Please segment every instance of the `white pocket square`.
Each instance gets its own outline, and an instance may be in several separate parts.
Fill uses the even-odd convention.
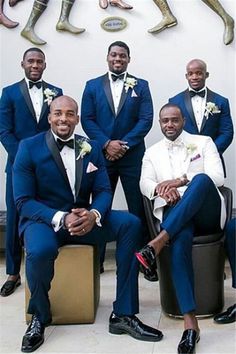
[[[138,96],[134,90],[133,88],[131,95],[131,97],[138,97]]]
[[[91,162],[90,161],[87,167],[86,173],[90,173],[95,171],[99,169]]]

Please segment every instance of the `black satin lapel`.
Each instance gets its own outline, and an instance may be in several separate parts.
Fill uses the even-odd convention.
[[[41,111],[39,120],[42,118],[46,111],[48,107],[48,103],[46,101],[45,103],[45,98],[43,93],[43,104]],[[43,91],[47,88],[47,84],[43,81],[42,82],[42,88],[43,92],[45,92]]]
[[[113,113],[115,116],[115,110],[112,96],[108,74],[104,76],[103,86],[104,88],[105,94],[107,98],[108,102]]]
[[[211,90],[207,89],[207,92],[206,103],[209,102],[214,102],[214,94]],[[207,120],[207,117],[206,119],[205,114],[202,121],[201,130],[200,128],[200,133],[202,132],[206,124]]]
[[[83,171],[83,160],[82,158],[78,158],[80,159],[76,160],[76,172],[75,189],[75,193],[76,197],[78,196],[81,184]]]
[[[191,119],[193,124],[197,130],[198,132],[198,129],[194,114],[192,106],[191,99],[189,94],[189,90],[186,90],[184,94],[184,100],[186,108]]]
[[[49,149],[59,169],[70,188],[71,189],[70,185],[66,172],[60,153],[58,149],[54,138],[50,130],[46,133],[46,142]]]
[[[36,117],[33,105],[30,97],[29,92],[26,81],[24,80],[22,80],[19,85],[20,85],[20,90],[23,96],[30,111],[34,119],[36,120]]]

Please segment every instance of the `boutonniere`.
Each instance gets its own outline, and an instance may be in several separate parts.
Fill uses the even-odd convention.
[[[205,116],[207,120],[209,118],[209,114],[213,115],[213,114],[217,113],[221,113],[220,109],[219,108],[215,103],[211,102],[207,102],[206,104],[204,116]]]
[[[193,144],[188,144],[186,145],[187,153],[188,155],[192,155],[197,149],[197,145]]]
[[[50,105],[52,101],[58,93],[56,89],[52,89],[46,88],[43,92],[45,97],[46,97],[44,101],[45,102],[49,103],[47,104]]]
[[[136,84],[137,86],[137,81],[136,79],[131,77],[127,77],[124,83],[124,87],[127,94],[128,91],[130,87],[132,90]]]
[[[80,159],[78,158],[83,158],[86,154],[90,153],[90,152],[92,148],[90,144],[89,144],[85,138],[83,139],[75,140],[76,147],[75,145],[75,149],[76,153],[78,150],[78,157],[77,155],[76,160]]]

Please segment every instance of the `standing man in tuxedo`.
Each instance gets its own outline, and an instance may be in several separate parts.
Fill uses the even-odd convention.
[[[106,74],[94,79],[88,81],[85,88],[82,99],[81,118],[82,127],[89,138],[97,140],[103,150],[106,161],[106,165],[111,184],[113,195],[114,195],[119,177],[123,188],[129,211],[142,219],[145,231],[145,238],[148,232],[145,227],[145,221],[142,197],[139,186],[142,159],[145,149],[144,138],[152,127],[153,119],[153,107],[148,82],[129,74],[127,68],[130,61],[130,50],[126,43],[118,41],[113,43],[108,47],[107,61],[109,70]]]
[[[169,99],[169,102],[178,105],[181,109],[185,118],[185,123],[184,130],[192,134],[197,134],[210,136],[215,143],[222,160],[224,171],[226,171],[224,161],[222,155],[232,141],[233,137],[233,126],[228,99],[212,91],[205,86],[206,79],[210,76],[207,70],[207,66],[205,62],[199,59],[193,59],[187,64],[186,71],[187,71],[185,75],[189,85],[188,89]]]
[[[177,300],[184,319],[184,332],[178,347],[178,353],[195,353],[195,346],[200,338],[200,332],[195,313],[196,306],[194,294],[194,280],[192,260],[192,242],[194,234],[205,234],[217,232],[224,227],[226,212],[223,198],[217,187],[222,186],[224,182],[224,174],[220,158],[215,145],[210,137],[189,134],[183,131],[185,120],[179,107],[173,104],[167,104],[160,109],[160,125],[164,138],[145,151],[143,161],[140,185],[142,193],[150,199],[154,199],[154,214],[160,222],[160,233],[142,249],[136,255],[143,267],[151,269],[155,262],[156,256],[160,253],[165,244],[169,241],[171,256],[171,271]]]
[[[21,65],[25,73],[24,79],[7,87],[3,88],[0,104],[0,140],[7,152],[8,156],[6,168],[6,199],[7,213],[6,236],[6,272],[8,276],[7,280],[3,285],[0,292],[1,296],[8,296],[14,292],[17,287],[21,284],[20,274],[20,269],[22,249],[19,241],[18,228],[18,218],[13,198],[12,181],[12,168],[20,140],[34,135],[40,132],[48,130],[49,126],[48,121],[49,105],[53,98],[62,94],[61,89],[42,80],[43,73],[46,67],[45,54],[38,48],[30,48],[24,53]]]
[[[23,338],[21,350],[25,352],[31,352],[37,349],[44,341],[44,329],[51,321],[50,305],[48,293],[54,272],[54,262],[58,254],[58,248],[65,244],[96,244],[100,245],[105,241],[117,241],[116,259],[117,265],[117,282],[116,299],[113,304],[113,311],[109,320],[109,332],[113,334],[128,334],[137,339],[147,341],[159,341],[163,336],[161,332],[142,323],[135,315],[138,311],[138,264],[134,256],[134,251],[139,247],[141,239],[141,227],[140,220],[134,215],[124,212],[110,210],[112,195],[101,149],[96,142],[74,134],[74,130],[79,120],[77,103],[71,98],[67,96],[60,96],[53,101],[50,108],[49,121],[51,129],[34,137],[24,140],[20,144],[14,165],[13,177],[14,195],[20,218],[19,228],[21,237],[23,237],[26,250],[26,275],[31,295],[28,311],[32,315],[32,320]]]

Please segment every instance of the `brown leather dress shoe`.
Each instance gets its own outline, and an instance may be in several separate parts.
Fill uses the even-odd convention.
[[[108,0],[99,0],[99,5],[102,9],[106,9],[108,6]]]
[[[110,0],[110,5],[113,6],[120,7],[118,8],[129,10],[127,9],[131,9],[134,8],[130,5],[126,3],[121,0]]]

